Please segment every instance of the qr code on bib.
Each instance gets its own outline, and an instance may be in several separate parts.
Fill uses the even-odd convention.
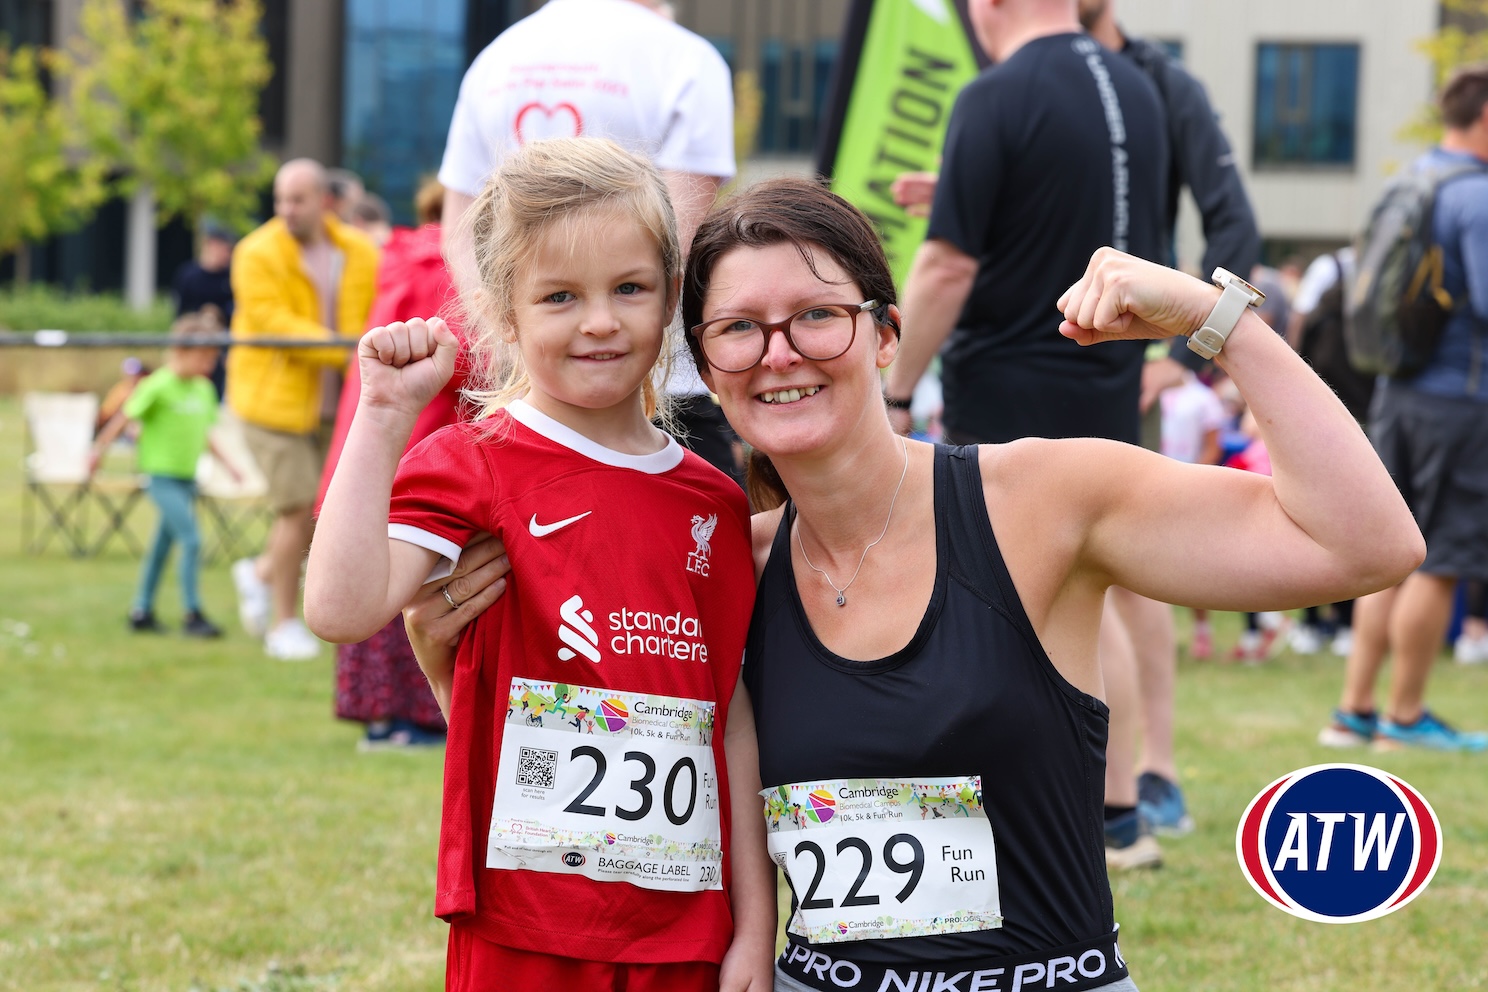
[[[559,752],[523,746],[519,748],[518,763],[516,781],[518,785],[540,787],[548,790],[554,786]]]

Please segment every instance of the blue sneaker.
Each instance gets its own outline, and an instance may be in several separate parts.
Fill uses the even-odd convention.
[[[1427,710],[1415,723],[1405,725],[1386,720],[1380,720],[1375,746],[1377,750],[1397,750],[1410,746],[1422,747],[1436,750],[1480,752],[1488,749],[1488,733],[1457,731]]]
[[[1193,832],[1194,822],[1188,812],[1181,788],[1161,775],[1144,771],[1138,778],[1138,812],[1150,826],[1153,832],[1161,836],[1181,836]]]
[[[1105,850],[1108,873],[1157,868],[1162,864],[1161,848],[1137,809],[1133,810],[1115,819],[1105,821]]]
[[[365,736],[358,744],[358,750],[362,752],[389,750],[414,750],[443,747],[446,742],[446,733],[421,727],[409,721],[396,720],[392,721],[378,721],[368,724]]]
[[[1379,719],[1376,713],[1361,714],[1337,709],[1333,711],[1331,724],[1320,731],[1318,735],[1318,743],[1324,746],[1338,748],[1349,748],[1369,745],[1375,740],[1379,729]]]

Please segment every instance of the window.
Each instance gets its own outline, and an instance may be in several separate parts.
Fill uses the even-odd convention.
[[[1359,56],[1358,44],[1285,44],[1261,43],[1257,54],[1254,164],[1259,168],[1270,166],[1352,166],[1355,161]]]
[[[288,0],[265,0],[259,29],[264,38],[273,72],[259,95],[259,113],[264,141],[272,145],[283,145],[286,134],[287,96],[285,80],[288,63]]]
[[[413,221],[412,197],[421,178],[438,170],[465,64],[466,0],[346,0],[342,128],[344,165],[362,176],[368,188],[386,199],[397,223],[406,224]]]
[[[0,0],[0,46],[47,45],[51,43],[53,13],[51,0]]]
[[[837,41],[833,39],[810,42],[783,42],[779,40],[766,40],[761,47],[760,77],[763,103],[757,149],[763,153],[786,154],[809,154],[814,148],[818,119],[823,108],[838,47]]]

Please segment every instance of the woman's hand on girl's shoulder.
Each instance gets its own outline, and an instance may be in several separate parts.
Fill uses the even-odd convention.
[[[406,322],[397,322],[368,331],[359,342],[357,353],[361,383],[360,403],[365,407],[378,407],[417,414],[436,396],[453,375],[458,348],[458,340],[441,319],[435,317],[427,320],[415,318]]]
[[[1184,273],[1106,247],[1095,251],[1083,276],[1061,296],[1056,306],[1065,318],[1058,331],[1081,345],[1124,339],[1157,339],[1189,334],[1201,326],[1219,297],[1219,289]]]

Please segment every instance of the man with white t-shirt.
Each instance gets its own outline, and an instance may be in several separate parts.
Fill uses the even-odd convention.
[[[463,78],[438,179],[446,188],[444,246],[458,285],[466,286],[473,270],[468,228],[458,222],[500,160],[525,142],[545,137],[579,136],[607,138],[651,160],[664,174],[675,210],[684,251],[722,184],[734,175],[732,86],[728,66],[711,43],[671,21],[669,6],[656,0],[550,0],[534,13],[508,28],[480,53]],[[692,365],[680,335],[673,336],[673,369],[666,386],[689,447],[719,468],[738,478],[732,432]]]
[[[1354,248],[1346,246],[1336,252],[1322,254],[1312,260],[1301,279],[1292,301],[1292,312],[1295,317],[1303,318],[1317,306],[1324,293],[1339,282],[1340,277],[1351,277],[1354,263]]]

